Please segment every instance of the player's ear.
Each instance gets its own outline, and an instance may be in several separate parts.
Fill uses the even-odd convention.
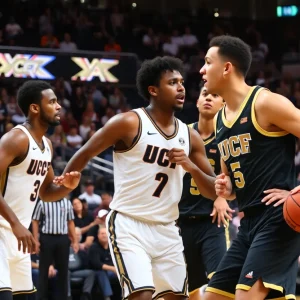
[[[232,72],[233,66],[231,62],[226,62],[224,68],[224,70],[223,75],[225,76]]]
[[[149,86],[148,89],[149,94],[153,97],[156,97],[157,95],[157,88],[154,86]]]
[[[36,104],[32,103],[29,108],[29,111],[35,114],[39,113],[40,108],[38,104]]]

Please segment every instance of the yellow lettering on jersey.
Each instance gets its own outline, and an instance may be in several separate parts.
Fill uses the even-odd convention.
[[[241,154],[245,154],[250,152],[250,146],[249,141],[251,140],[251,136],[249,133],[245,133],[237,136],[232,136],[228,139],[225,140],[218,144],[218,147],[223,160],[226,161],[228,160],[230,156],[235,157],[237,157],[241,155]]]

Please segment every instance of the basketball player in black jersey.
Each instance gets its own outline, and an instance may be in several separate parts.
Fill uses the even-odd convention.
[[[223,300],[227,299],[252,300],[272,299],[282,297],[282,299],[295,299],[295,290],[298,260],[300,249],[300,234],[292,230],[285,222],[283,217],[282,206],[266,205],[262,200],[265,196],[264,191],[272,189],[292,190],[295,186],[295,169],[294,165],[295,147],[295,136],[300,137],[300,113],[287,98],[257,86],[250,87],[244,82],[251,63],[251,52],[249,46],[238,38],[229,36],[218,36],[211,40],[209,49],[205,58],[205,64],[200,71],[203,77],[208,93],[218,93],[225,101],[227,105],[218,113],[216,121],[216,138],[222,158],[221,162],[222,174],[218,176],[215,185],[217,194],[227,199],[237,198],[239,210],[244,212],[244,217],[241,221],[238,235],[220,263],[217,270],[209,284],[205,294],[205,300]]]
[[[218,265],[226,251],[229,242],[228,235],[228,231],[222,225],[220,228],[220,223],[227,223],[225,219],[221,220],[221,216],[219,214],[218,224],[212,222],[212,218],[215,219],[217,215],[215,211],[214,204],[211,200],[204,197],[199,190],[190,174],[186,173],[183,180],[183,191],[179,206],[180,214],[178,224],[180,228],[184,246],[184,250],[187,266],[189,282],[190,300],[200,300],[200,294],[199,288],[207,283],[216,270]],[[218,94],[208,94],[206,87],[201,87],[200,94],[197,102],[197,106],[199,113],[199,121],[189,125],[197,131],[203,140],[205,146],[206,154],[216,174],[220,174],[220,155],[215,138],[213,118],[223,105],[223,100]],[[226,218],[231,219],[226,212]],[[219,199],[214,201],[217,203]]]

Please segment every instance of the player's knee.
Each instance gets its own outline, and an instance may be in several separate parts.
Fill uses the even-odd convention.
[[[141,291],[133,293],[128,297],[129,299],[130,300],[152,300],[152,295],[153,295],[152,291],[146,290],[145,291]]]

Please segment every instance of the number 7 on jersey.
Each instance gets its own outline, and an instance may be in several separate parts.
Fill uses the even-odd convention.
[[[156,197],[160,197],[161,193],[166,185],[168,181],[168,175],[164,173],[157,173],[155,177],[155,180],[160,182],[153,194],[152,196]]]

